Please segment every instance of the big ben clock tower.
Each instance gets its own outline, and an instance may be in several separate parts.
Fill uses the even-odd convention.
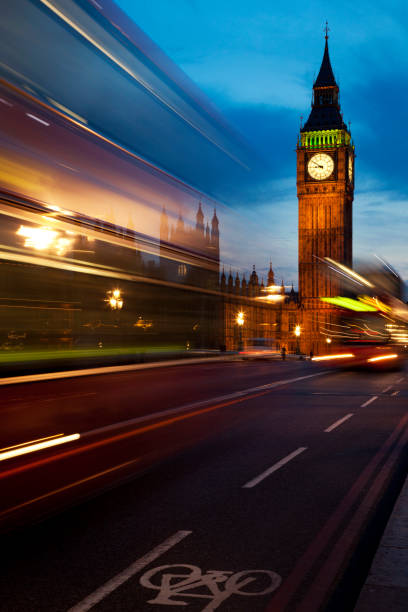
[[[326,350],[325,344],[333,318],[329,305],[322,302],[319,298],[338,295],[339,288],[335,280],[327,275],[327,267],[322,261],[325,256],[349,266],[352,262],[352,207],[354,188],[354,147],[351,140],[351,135],[342,118],[339,101],[339,89],[334,76],[329,57],[327,28],[326,26],[325,47],[321,68],[313,86],[312,109],[308,120],[301,129],[297,147],[297,192],[299,204],[299,295],[303,313],[302,348],[308,352],[312,349],[315,354]]]

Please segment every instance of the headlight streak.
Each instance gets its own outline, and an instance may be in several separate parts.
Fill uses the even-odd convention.
[[[8,450],[22,447],[30,445],[35,443],[57,438],[61,437],[65,434],[62,433],[61,434],[57,434],[36,439],[26,442],[21,443],[6,447],[0,449],[0,453]]]
[[[0,452],[0,461],[2,461],[17,457],[23,455],[42,450],[46,448],[53,447],[62,444],[77,440],[81,437],[79,433],[75,433],[67,436],[58,437],[41,442],[33,443],[27,443],[27,445],[16,448],[2,452]]]
[[[335,359],[353,358],[355,354],[349,353],[344,353],[346,354],[341,354],[327,355],[315,357],[312,358],[312,361],[319,361]]]
[[[398,358],[398,355],[396,354],[386,354],[388,355],[383,355],[376,357],[367,359],[367,362],[377,362],[385,360],[393,359]]]

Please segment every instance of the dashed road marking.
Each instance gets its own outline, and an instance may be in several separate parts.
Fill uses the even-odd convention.
[[[123,571],[115,576],[80,602],[68,610],[68,612],[85,612],[89,610],[137,573],[177,544],[189,535],[191,535],[192,531],[179,531],[168,538],[145,555],[136,561]]]
[[[360,406],[361,407],[363,408],[367,406],[371,403],[377,399],[378,399],[378,396],[374,396],[372,397]]]
[[[279,469],[298,455],[307,449],[307,447],[301,447],[299,448],[282,459],[266,470],[258,476],[246,483],[242,488],[252,488],[258,484],[267,477]]]
[[[400,378],[395,382],[399,384],[400,383],[404,381],[405,377],[402,377]]]
[[[323,431],[325,432],[330,432],[336,428],[344,422],[353,416],[354,413],[349,413],[344,417],[340,419],[335,422],[330,426]]]
[[[392,385],[389,386],[382,391],[381,393],[387,393],[392,387]]]

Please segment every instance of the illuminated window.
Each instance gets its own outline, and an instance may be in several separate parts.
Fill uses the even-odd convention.
[[[187,272],[187,266],[184,264],[179,264],[178,269],[178,274],[181,278],[182,277],[186,276]]]

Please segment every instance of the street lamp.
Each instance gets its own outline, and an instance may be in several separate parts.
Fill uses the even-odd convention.
[[[296,337],[296,354],[298,354],[300,353],[300,349],[299,340],[301,333],[301,329],[300,325],[296,325],[294,332],[294,333]]]
[[[113,310],[121,310],[123,306],[123,301],[120,290],[119,289],[115,289],[107,292],[107,298],[105,301],[109,303],[110,308]]]
[[[245,322],[245,316],[243,311],[239,311],[237,314],[236,318],[236,322],[238,326],[239,332],[239,342],[238,351],[240,351],[243,349],[242,334],[242,328]]]

